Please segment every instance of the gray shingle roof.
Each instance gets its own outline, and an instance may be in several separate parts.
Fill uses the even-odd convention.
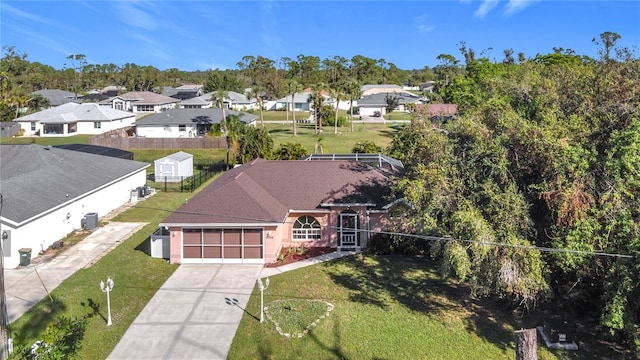
[[[289,210],[314,210],[322,208],[321,204],[332,203],[342,204],[373,203],[379,210],[390,201],[384,198],[389,194],[389,179],[383,170],[357,162],[347,161],[272,161],[257,159],[248,164],[229,170],[191,199],[177,211],[164,220],[163,224],[218,224],[233,223],[237,224],[280,223],[284,221]]]
[[[393,93],[386,92],[382,93],[378,93],[365,96],[357,100],[358,106],[387,106],[386,97],[388,96],[393,97],[397,97],[400,104],[412,103],[418,101],[420,97],[404,93]]]
[[[202,106],[209,105],[211,102],[211,97],[213,93],[213,92],[203,94],[203,95],[184,100],[179,103],[183,106],[188,105],[198,105]]]
[[[105,106],[101,106],[95,103],[85,103],[81,104],[73,103],[67,103],[62,105],[18,118],[13,120],[17,122],[28,121],[39,121],[43,123],[66,123],[82,121],[94,122],[95,121],[112,121],[129,118],[136,116],[132,113],[115,109]]]
[[[76,101],[76,94],[72,92],[56,89],[44,89],[38,90],[33,92],[32,94],[36,94],[43,97],[49,101],[50,106],[56,106],[71,102]]]
[[[179,102],[180,100],[167,96],[148,91],[131,91],[117,96],[123,99],[131,101],[134,101],[136,105],[157,105],[173,103]]]
[[[140,162],[52,147],[45,147],[33,144],[23,145],[13,145],[1,144],[0,149],[0,181],[3,198],[3,206],[2,217],[19,224],[75,199],[126,176],[148,168],[149,164]]]
[[[161,113],[152,115],[139,120],[135,124],[138,126],[159,126],[182,125],[190,125],[194,123],[209,124],[219,123],[222,119],[222,110],[218,108],[209,108],[205,109],[170,109]],[[259,117],[248,113],[225,109],[225,116],[234,115],[240,115],[240,122],[249,123],[254,121]]]

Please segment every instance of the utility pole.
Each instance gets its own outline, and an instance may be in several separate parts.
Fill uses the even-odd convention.
[[[5,240],[1,238],[2,231],[1,226],[1,219],[0,221],[0,343],[0,360],[6,360],[9,356],[9,345],[8,318],[6,304],[5,282],[4,275],[4,250],[3,245]],[[2,212],[2,194],[0,194],[0,217]]]

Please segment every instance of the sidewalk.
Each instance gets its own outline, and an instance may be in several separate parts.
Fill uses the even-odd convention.
[[[52,258],[46,259],[35,258],[33,263],[27,266],[22,266],[15,269],[4,269],[4,275],[8,317],[9,323],[13,322],[44,298],[62,282],[78,270],[90,266],[115,247],[147,224],[144,223],[109,222],[106,226],[100,227],[80,242],[64,250]]]
[[[343,252],[337,251],[329,253],[315,257],[299,261],[285,265],[277,267],[264,267],[261,273],[260,277],[267,277],[277,275],[289,271],[309,266],[350,255],[355,255],[356,252],[347,251]]]

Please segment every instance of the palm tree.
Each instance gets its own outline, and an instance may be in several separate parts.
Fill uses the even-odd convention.
[[[359,82],[354,80],[348,82],[345,87],[347,97],[350,101],[350,119],[351,131],[354,132],[353,119],[353,102],[361,97],[362,93],[361,86]]]
[[[240,115],[229,115],[228,118],[223,119],[221,123],[222,125],[223,134],[226,136],[227,148],[226,158],[227,170],[230,166],[230,154],[233,153],[235,159],[235,154],[237,154],[239,146],[239,140],[240,136],[244,130],[245,124],[240,121]]]
[[[286,85],[287,96],[289,94],[291,94],[292,99],[293,123],[293,136],[297,135],[296,123],[295,114],[295,94],[303,90],[303,86],[295,80],[287,80]]]
[[[219,106],[221,108],[222,112],[222,119],[223,123],[226,119],[225,110],[225,100],[229,98],[229,95],[227,91],[223,90],[218,90],[213,93],[210,100],[212,101],[215,106]]]
[[[251,88],[247,94],[247,97],[250,99],[255,98],[257,101],[259,105],[260,117],[261,122],[261,126],[264,127],[263,106],[263,102],[262,98],[264,91],[262,87],[258,85],[256,85]]]
[[[326,89],[326,85],[321,82],[315,84],[311,86],[311,93],[307,101],[311,104],[314,110],[315,129],[315,133],[317,134],[322,131],[322,124],[321,120],[319,116],[323,103],[323,97],[322,92]]]
[[[335,84],[334,87],[330,88],[330,96],[335,99],[336,102],[335,107],[334,128],[334,134],[338,134],[338,121],[339,105],[340,99],[343,94],[343,92],[340,86],[340,84]]]

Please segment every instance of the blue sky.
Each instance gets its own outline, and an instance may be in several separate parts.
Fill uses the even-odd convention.
[[[522,52],[528,57],[552,52],[555,46],[574,50],[577,54],[597,57],[597,49],[591,40],[607,30],[621,35],[620,45],[635,49],[636,56],[640,56],[640,1],[633,0],[625,1],[468,0],[428,1],[262,1],[61,1],[1,0],[0,5],[0,40],[3,45],[14,46],[32,62],[39,62],[60,69],[64,67],[68,54],[85,54],[89,63],[100,64],[112,63],[121,66],[127,63],[153,66],[161,70],[176,68],[186,71],[237,68],[237,63],[246,55],[260,55],[276,60],[285,57],[295,58],[300,54],[325,58],[338,55],[348,58],[360,55],[393,63],[401,69],[417,69],[438,64],[436,57],[440,54],[450,54],[462,60],[458,45],[463,41],[478,54],[499,61],[504,58],[503,50],[511,48],[515,54]]]

